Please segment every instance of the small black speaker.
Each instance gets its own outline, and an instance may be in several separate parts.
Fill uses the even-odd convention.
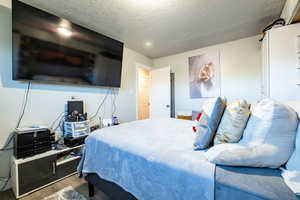
[[[79,115],[80,114],[84,114],[84,108],[83,101],[68,101],[67,106],[67,111],[68,115],[70,115],[75,111],[77,111]]]
[[[17,159],[22,158],[28,157],[48,151],[52,150],[51,149],[50,130],[46,128],[20,128],[22,129],[17,129],[14,133],[14,155]]]

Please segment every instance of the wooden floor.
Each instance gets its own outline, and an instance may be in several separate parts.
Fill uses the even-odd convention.
[[[76,191],[87,197],[88,197],[88,185],[86,181],[77,177],[77,175],[75,175],[70,177],[51,185],[31,194],[20,199],[21,200],[41,200],[46,197],[47,197],[60,190],[68,186],[72,186]],[[0,200],[14,200],[16,199],[12,191],[13,190],[9,190],[4,192],[0,192]],[[95,187],[95,196],[89,199],[98,200],[109,200],[109,198],[102,192]]]

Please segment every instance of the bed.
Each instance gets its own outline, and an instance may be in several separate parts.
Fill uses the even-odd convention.
[[[149,120],[136,121],[122,124],[118,126],[102,129],[91,134],[86,140],[85,154],[82,159],[78,170],[84,175],[89,184],[90,195],[93,195],[93,187],[98,186],[113,199],[140,199],[149,200],[155,199],[174,200],[185,199],[218,200],[238,198],[263,200],[261,199],[298,199],[288,187],[287,187],[279,175],[279,170],[265,169],[258,169],[240,168],[229,168],[216,166],[205,159],[204,151],[193,151],[193,134],[191,130],[192,121],[173,119],[147,119]],[[258,172],[262,170],[270,171],[269,179],[263,176],[269,173],[263,172]],[[253,185],[246,181],[252,180]],[[277,184],[269,186],[273,182]],[[263,185],[260,188],[258,184]]]

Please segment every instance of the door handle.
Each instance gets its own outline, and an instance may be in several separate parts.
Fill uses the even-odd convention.
[[[166,105],[166,108],[170,108],[170,105]]]
[[[56,173],[56,162],[52,162],[52,172],[54,176]]]

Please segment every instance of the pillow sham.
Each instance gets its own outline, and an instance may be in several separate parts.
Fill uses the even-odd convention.
[[[262,144],[253,146],[249,146],[240,144],[225,143],[214,146],[208,150],[205,154],[206,159],[213,163],[221,165],[230,166],[256,167],[265,167],[276,168],[280,167],[284,163],[280,159],[276,159],[276,155],[280,153],[280,149],[273,145],[269,144]]]
[[[249,107],[250,105],[244,100],[239,100],[227,106],[223,115],[214,140],[214,145],[222,143],[235,143],[239,141],[242,136],[244,130],[250,115],[250,111]]]
[[[261,101],[256,105],[254,107],[242,139],[238,144],[221,144],[213,147],[206,152],[206,156],[208,160],[216,164],[234,166],[261,167],[277,168],[286,163],[293,151],[298,121],[297,114],[289,107],[270,99],[266,99]]]
[[[195,132],[195,136],[194,147],[195,150],[199,150],[204,149],[209,147],[212,142],[214,136],[219,123],[225,108],[226,102],[226,100],[221,98],[222,97],[218,97],[206,101],[203,106],[201,116],[198,121],[201,123],[195,124],[197,128]]]

